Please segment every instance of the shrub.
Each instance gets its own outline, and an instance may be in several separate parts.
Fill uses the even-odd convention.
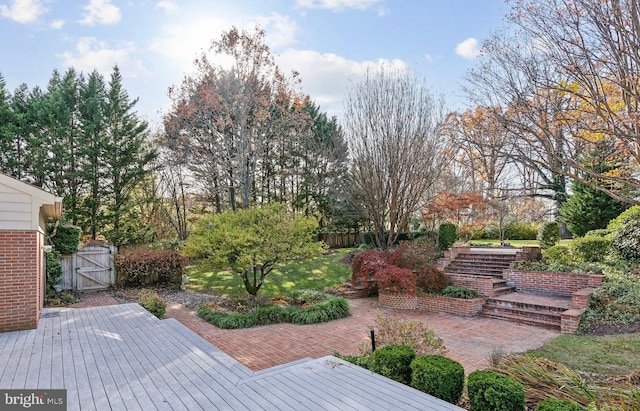
[[[568,400],[560,400],[553,398],[549,398],[551,399],[546,399],[538,403],[535,409],[537,411],[587,411],[587,409],[576,403]]]
[[[369,370],[404,384],[409,384],[411,377],[411,364],[416,356],[414,349],[410,346],[393,344],[378,349],[370,354],[368,365]]]
[[[629,208],[620,214],[615,218],[611,220],[607,226],[607,230],[614,233],[620,229],[625,225],[631,221],[636,221],[640,220],[640,205],[636,205]]]
[[[339,297],[333,297],[326,301],[313,304],[301,309],[296,309],[296,307],[287,307],[290,311],[289,317],[291,322],[295,324],[312,324],[331,321],[337,319],[343,318],[349,316],[349,303],[345,298]]]
[[[611,244],[610,240],[604,237],[592,236],[587,236],[583,237],[577,238],[570,243],[569,248],[571,255],[576,261],[583,262],[599,262],[603,261],[609,252]]]
[[[469,374],[467,386],[470,408],[471,411],[508,411],[525,410],[525,392],[522,385],[512,378],[492,371],[482,370],[478,370]]]
[[[477,298],[479,296],[478,292],[472,289],[467,288],[463,287],[451,286],[447,286],[440,291],[439,294],[445,296],[454,298],[469,299]]]
[[[46,281],[49,291],[54,286],[60,283],[60,279],[63,273],[62,267],[57,258],[58,254],[55,252],[50,252],[46,254],[45,260],[46,274]]]
[[[504,237],[511,240],[535,240],[537,235],[538,231],[535,226],[531,224],[522,222],[512,222],[507,224],[505,228]]]
[[[555,245],[546,249],[542,254],[545,261],[550,264],[561,264],[566,265],[571,263],[571,254],[569,250],[569,247],[561,245]]]
[[[586,235],[584,236],[606,237],[608,236],[613,232],[608,229],[594,229],[596,230],[591,230],[584,234]]]
[[[626,224],[616,231],[611,240],[611,248],[623,259],[632,262],[640,262],[640,220],[632,220],[625,223]]]
[[[424,292],[436,292],[447,286],[450,282],[449,277],[435,266],[431,265],[417,269],[415,273],[416,279],[416,288]]]
[[[398,318],[389,318],[378,315],[374,325],[370,325],[368,329],[377,329],[376,340],[377,346],[381,347],[392,344],[405,345],[412,347],[417,355],[430,354],[442,354],[446,349],[439,338],[435,334],[427,325],[421,322]],[[368,348],[368,343],[363,346],[361,344],[361,352],[366,352]]]
[[[421,391],[453,404],[457,403],[461,397],[464,385],[464,369],[459,363],[446,357],[438,355],[426,355],[414,359],[411,364],[411,386]]]
[[[583,314],[580,328],[584,331],[594,324],[600,323],[621,324],[628,324],[640,320],[640,281],[635,273],[622,273],[620,274],[608,274],[603,281],[602,285],[594,290],[589,301],[589,305],[587,311]]]
[[[164,318],[166,311],[166,302],[161,298],[154,292],[149,290],[141,290],[138,294],[138,300],[141,306],[142,306],[158,318],[160,319]]]
[[[185,265],[185,260],[177,251],[157,249],[138,248],[123,251],[115,256],[115,266],[118,277],[118,281],[121,285],[133,287],[163,283],[180,283]]]
[[[500,239],[500,227],[495,225],[489,225],[484,227],[484,231],[483,236],[482,238],[487,239],[496,240]]]
[[[379,251],[369,250],[365,250],[353,257],[351,264],[352,275],[351,278],[351,283],[353,287],[373,288],[377,288],[377,284],[375,281],[376,273],[380,270],[386,268],[388,265],[388,253]]]
[[[49,235],[48,241],[59,254],[64,255],[74,254],[77,251],[81,234],[81,228],[66,224],[60,224],[58,225],[52,225],[48,227]]]
[[[544,250],[553,246],[560,240],[560,228],[557,222],[548,222],[541,225],[538,233],[537,238],[540,248]]]
[[[334,357],[335,356],[348,362],[366,369],[370,368],[369,367],[369,360],[370,356],[369,354],[361,355],[341,355],[338,353],[334,353]]]
[[[412,270],[398,267],[394,265],[388,265],[388,266],[378,271],[375,278],[379,289],[391,292],[407,294],[415,294],[416,290],[416,275]]]
[[[438,237],[438,242],[441,250],[447,250],[454,244],[457,239],[457,230],[456,226],[452,223],[443,223],[439,226]]]

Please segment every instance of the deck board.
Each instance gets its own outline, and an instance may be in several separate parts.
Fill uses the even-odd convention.
[[[78,309],[47,309],[37,329],[0,334],[0,388],[19,388],[42,389],[63,387],[67,389],[68,410],[252,410],[376,410],[401,409],[460,410],[457,407],[333,357],[303,360],[257,372],[252,371],[175,320],[159,320],[135,303]]]

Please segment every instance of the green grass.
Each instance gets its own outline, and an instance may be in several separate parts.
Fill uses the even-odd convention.
[[[506,240],[505,242],[509,243],[512,247],[533,246],[538,246],[537,240]],[[478,239],[476,240],[472,240],[469,242],[473,245],[494,246],[496,247],[501,245],[499,240]],[[564,240],[560,240],[558,244],[568,246],[571,240],[567,239],[562,239]]]
[[[603,376],[623,375],[628,374],[640,368],[640,333],[633,333],[605,336],[573,335],[562,335],[548,342],[532,353],[562,364],[571,369],[587,373]]]
[[[280,265],[267,275],[259,294],[272,296],[287,294],[292,291],[304,289],[322,291],[326,288],[335,286],[350,280],[351,268],[339,261],[353,249],[341,249],[326,255],[310,259],[291,261]],[[216,271],[206,264],[202,263],[197,265],[188,267],[189,277],[189,289],[201,292],[209,292],[219,295],[240,297],[248,295],[239,275],[223,271]]]

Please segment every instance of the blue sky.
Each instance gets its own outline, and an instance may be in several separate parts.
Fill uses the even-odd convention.
[[[286,71],[296,70],[301,73],[303,91],[331,114],[340,115],[348,86],[372,66],[384,64],[410,68],[429,83],[434,91],[444,94],[450,109],[460,110],[465,107],[461,87],[466,71],[471,67],[483,39],[502,26],[507,7],[501,0],[165,0],[0,0],[0,71],[11,90],[22,83],[45,88],[54,68],[64,71],[71,66],[87,74],[95,69],[108,76],[116,63],[124,75],[124,85],[132,98],[140,98],[136,108],[140,116],[155,126],[160,125],[162,116],[170,107],[167,88],[180,83],[185,73],[193,70],[193,58],[229,27],[252,28],[258,23],[267,32],[267,42],[276,56],[278,65]]]

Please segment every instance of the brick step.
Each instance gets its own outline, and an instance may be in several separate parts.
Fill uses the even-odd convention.
[[[484,266],[463,266],[455,264],[451,264],[444,268],[450,271],[475,271],[479,273],[496,274],[501,274],[504,270],[500,268]]]
[[[507,300],[495,297],[487,299],[486,304],[488,306],[494,307],[506,310],[515,310],[547,314],[546,313],[556,314],[560,314],[569,308],[568,304],[555,305],[540,303]],[[502,297],[506,298],[507,296]]]
[[[508,307],[497,305],[490,303],[485,303],[483,306],[483,311],[495,314],[503,314],[519,316],[529,318],[538,319],[560,323],[561,314],[564,310],[560,312],[542,309],[540,310],[517,307]]]
[[[510,293],[515,292],[515,287],[506,286],[497,286],[494,282],[493,289],[493,295],[496,296],[502,295]]]
[[[508,266],[514,261],[508,260],[510,261],[504,261],[488,260],[466,259],[456,259],[451,261],[451,263],[470,264],[496,266]]]
[[[520,324],[536,326],[547,329],[550,329],[559,331],[561,328],[561,324],[559,323],[535,319],[526,317],[522,317],[517,315],[512,315],[500,313],[490,313],[482,311],[478,314],[483,317],[498,319],[516,323]]]
[[[498,273],[480,273],[476,271],[470,270],[449,270],[447,267],[443,272],[451,274],[462,275],[474,277],[489,278],[502,279],[503,277],[502,272]]]
[[[472,259],[484,261],[514,261],[517,257],[514,255],[486,254],[487,253],[460,253],[456,255],[456,259],[463,259],[465,260]]]

